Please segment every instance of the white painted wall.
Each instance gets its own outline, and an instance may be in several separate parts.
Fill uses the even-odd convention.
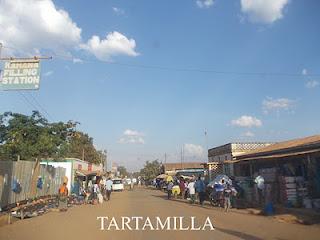
[[[70,193],[71,191],[71,185],[73,180],[72,177],[72,161],[61,162],[45,161],[44,161],[39,164],[46,165],[48,165],[47,164],[56,168],[59,167],[65,168],[66,170],[66,177],[68,178],[68,182],[67,186],[69,190]]]

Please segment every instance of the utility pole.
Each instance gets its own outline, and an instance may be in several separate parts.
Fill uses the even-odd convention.
[[[82,159],[84,162],[84,156],[85,152],[84,154],[84,148],[82,148]]]
[[[166,163],[167,157],[167,155],[166,152],[164,157],[165,157],[164,163]]]
[[[183,159],[182,152],[182,146],[181,149],[181,170],[182,168],[182,163]]]
[[[206,128],[204,134],[205,134],[206,148],[206,154],[207,160],[209,163],[208,154],[209,156],[208,151],[209,151],[208,146],[208,142],[207,129]]]
[[[0,60],[1,58],[1,53],[3,45],[0,41]]]
[[[105,166],[105,170],[107,173],[108,167],[107,154],[107,150],[104,150],[105,158],[105,164],[104,162]]]

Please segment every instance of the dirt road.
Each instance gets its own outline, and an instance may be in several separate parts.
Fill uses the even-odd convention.
[[[106,202],[100,205],[85,205],[73,207],[64,213],[56,212],[51,212],[42,216],[17,222],[0,228],[0,240],[49,240],[66,239],[73,240],[128,239],[133,240],[136,239],[203,239],[247,239],[251,240],[268,239],[319,239],[320,233],[320,226],[307,226],[295,224],[281,223],[271,218],[237,213],[232,212],[226,213],[218,209],[206,207],[194,206],[184,203],[166,200],[164,193],[154,190],[136,189],[133,191],[128,191],[117,193],[112,193],[112,198],[110,202]],[[210,231],[208,226],[205,231],[178,231],[172,230],[168,231],[164,230],[158,231],[143,230],[136,231],[134,230],[116,231],[114,227],[109,230],[100,230],[101,221],[97,220],[97,216],[103,216],[114,217],[120,222],[121,217],[143,216],[153,219],[157,216],[164,220],[169,216],[182,216],[188,219],[193,215],[198,223],[203,224],[206,218],[210,217],[215,228],[215,231]]]

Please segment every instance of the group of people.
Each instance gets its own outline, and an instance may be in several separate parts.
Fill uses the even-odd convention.
[[[79,189],[79,196],[83,198],[84,199],[84,203],[90,203],[94,204],[101,203],[104,201],[109,201],[111,196],[113,182],[109,176],[109,178],[101,177],[97,178],[97,177],[93,179],[88,181],[88,185],[83,182],[84,183]],[[68,180],[65,176],[63,179],[63,183],[60,187],[58,191],[58,204],[60,211],[65,211],[67,210],[69,190],[67,186]]]
[[[223,179],[222,178],[220,182],[214,184],[212,191],[210,194],[209,198],[210,198],[212,202],[213,200],[218,203],[216,204],[221,207],[224,207],[225,211],[227,211],[232,207],[231,204],[231,198],[237,195],[237,192],[235,188],[233,186],[232,188],[231,182],[228,182]]]
[[[195,203],[197,198],[199,201],[199,203],[202,207],[206,198],[207,192],[206,185],[203,178],[199,176],[197,180],[194,176],[190,179],[185,180],[182,178],[174,181],[172,180],[167,183],[167,198],[170,199],[175,191],[175,187],[179,185],[179,196],[185,199],[189,199],[191,204]],[[225,211],[228,211],[231,207],[231,198],[237,194],[236,190],[232,187],[230,183],[226,183],[222,178],[222,182],[220,183],[218,188],[214,188],[211,194],[216,193],[216,197],[220,207],[224,207]]]
[[[197,196],[199,198],[199,202],[203,207],[206,194],[206,184],[205,184],[203,179],[199,176],[197,180],[196,180],[195,176],[189,180],[185,180],[181,177],[180,179],[175,181],[175,183],[172,181],[169,182],[167,186],[168,199],[170,199],[172,195],[172,190],[175,185],[179,186],[180,197],[184,198],[185,199],[189,198],[191,203],[194,204]]]
[[[91,202],[92,204],[101,203],[105,200],[105,201],[109,201],[111,196],[113,182],[110,177],[107,179],[104,177],[100,177],[102,178],[97,178],[89,181],[87,186],[86,188],[84,187],[80,189],[80,194],[84,196],[85,198],[85,203],[87,203]]]

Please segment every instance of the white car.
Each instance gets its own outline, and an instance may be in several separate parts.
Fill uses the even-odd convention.
[[[123,191],[124,189],[124,185],[122,179],[112,179],[113,183],[112,186],[112,190],[115,191]]]

